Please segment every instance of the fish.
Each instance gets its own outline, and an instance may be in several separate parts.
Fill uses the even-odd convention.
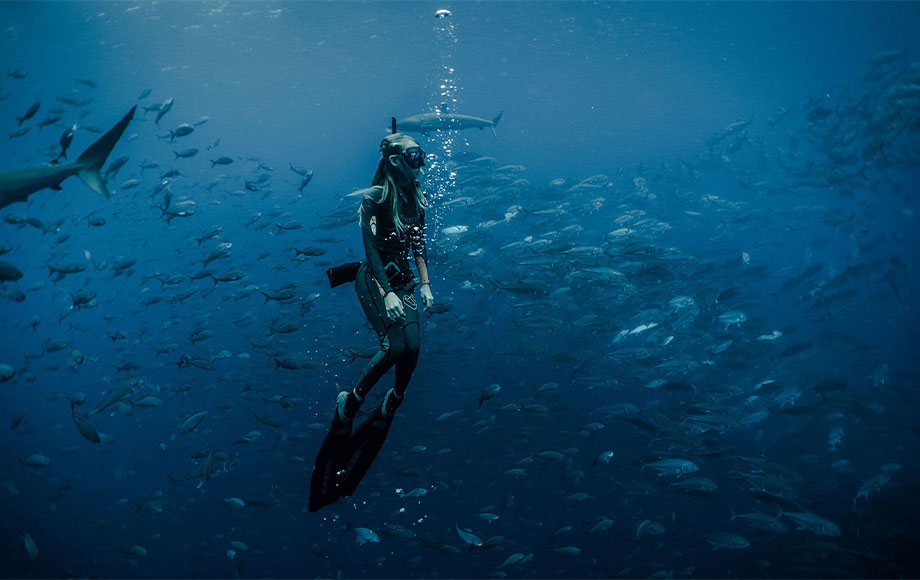
[[[49,126],[54,124],[61,120],[64,117],[61,115],[52,115],[47,117],[38,124],[39,130],[40,132],[45,126]]]
[[[665,528],[659,523],[652,520],[645,520],[639,524],[636,531],[636,536],[638,540],[644,535],[659,535],[665,533]]]
[[[750,542],[742,536],[733,533],[717,532],[713,532],[705,536],[706,541],[712,545],[714,550],[719,548],[732,549],[743,549],[750,546]]]
[[[176,130],[169,130],[169,135],[161,137],[162,139],[169,138],[172,143],[176,138],[186,136],[194,132],[194,127],[186,123],[183,123],[176,128]]]
[[[525,559],[526,555],[522,553],[513,553],[507,557],[503,563],[498,566],[501,567],[512,565],[520,563]]]
[[[314,174],[313,170],[308,170],[303,176],[302,182],[298,188],[298,192],[302,192],[303,189],[310,183],[312,179]]]
[[[356,541],[358,544],[371,543],[379,543],[380,539],[377,533],[368,528],[362,527],[352,528],[356,535]]]
[[[614,521],[604,516],[599,516],[595,520],[591,528],[584,532],[586,536],[596,532],[605,531],[609,530],[614,523]]]
[[[157,110],[157,115],[155,120],[155,124],[159,127],[159,123],[163,116],[164,116],[170,111],[173,104],[174,100],[173,98],[169,98],[161,104],[155,109],[151,108],[146,108],[145,111],[153,110]]]
[[[179,431],[184,434],[193,431],[203,420],[207,415],[208,412],[206,410],[197,412],[189,416],[183,423]]]
[[[50,463],[50,459],[42,454],[34,454],[24,459],[18,459],[20,466],[31,467],[47,467]]]
[[[477,397],[479,407],[482,407],[482,405],[485,401],[490,399],[497,395],[501,388],[502,387],[498,384],[493,383],[486,386],[482,391],[478,398]]]
[[[213,160],[209,160],[212,168],[217,165],[228,165],[233,163],[233,159],[229,157],[223,156]]]
[[[184,158],[189,158],[193,157],[199,153],[199,149],[195,148],[190,148],[180,151],[174,151],[175,159]]]
[[[480,547],[483,545],[483,541],[477,536],[470,531],[460,527],[459,522],[455,520],[455,528],[458,534],[463,541],[473,546]]]
[[[39,109],[41,105],[40,101],[32,104],[25,112],[21,117],[18,116],[16,117],[19,122],[19,127],[24,122],[32,118],[36,114]]]
[[[225,472],[236,466],[236,462],[228,454],[221,452],[216,452],[209,448],[204,461],[197,466],[193,471],[184,477],[177,478],[168,473],[169,478],[174,485],[186,481],[203,478],[207,481],[217,473]]]
[[[592,460],[592,465],[597,466],[598,464],[605,463],[603,464],[609,463],[610,459],[614,456],[614,451],[604,451]]]
[[[130,157],[126,155],[124,155],[116,158],[110,163],[103,173],[106,178],[114,177],[121,168],[129,161]]]
[[[39,552],[36,543],[29,533],[24,533],[20,531],[20,535],[22,540],[23,548],[29,559],[35,561],[39,556]]]
[[[459,225],[453,226],[446,227],[441,230],[443,234],[448,235],[458,235],[467,232],[470,228],[464,225]]]
[[[800,526],[796,529],[810,531],[818,535],[823,535],[833,537],[838,537],[842,535],[840,528],[833,522],[810,512],[789,512],[781,511],[779,515],[788,517],[794,521]]]
[[[289,162],[289,170],[290,170],[302,176],[302,177],[307,175],[308,170],[304,168],[300,168],[293,165],[293,163]]]
[[[61,157],[67,159],[66,153],[73,139],[75,131],[78,129],[78,125],[74,124],[69,128],[65,130],[61,137],[59,142],[62,148],[61,152],[55,161],[59,161]]]
[[[782,533],[787,531],[787,527],[783,524],[778,516],[774,517],[760,512],[753,512],[745,514],[737,514],[733,511],[729,521],[733,521],[737,518],[743,518],[749,525],[758,529],[775,532]]]
[[[503,111],[491,120],[473,116],[437,111],[411,116],[395,122],[398,131],[420,133],[427,136],[429,132],[447,130],[461,130],[473,128],[483,129],[487,127],[497,136],[495,130],[503,115]]]
[[[223,226],[219,225],[215,225],[209,227],[204,230],[200,236],[194,238],[198,243],[200,247],[201,243],[216,236],[223,230]]]
[[[859,498],[863,498],[868,501],[870,493],[874,491],[879,492],[883,486],[892,480],[890,473],[883,472],[867,480],[862,483],[856,494],[853,498],[853,509],[856,510],[856,503]]]
[[[644,467],[651,467],[659,471],[659,476],[666,475],[681,475],[694,472],[699,469],[697,465],[691,461],[685,459],[671,458],[667,458],[644,464]]]
[[[111,196],[100,173],[102,166],[122,135],[133,117],[136,107],[132,107],[126,115],[102,137],[85,150],[75,162],[64,164],[52,164],[38,167],[19,169],[0,173],[0,208],[22,201],[26,201],[31,194],[47,188],[61,190],[60,183],[71,176],[76,175],[91,189],[106,198]]]
[[[143,379],[134,378],[114,388],[109,390],[103,398],[88,415],[94,415],[104,410],[139,390],[147,382]]]
[[[23,275],[21,271],[13,265],[8,262],[0,261],[0,282],[6,282],[19,280]]]

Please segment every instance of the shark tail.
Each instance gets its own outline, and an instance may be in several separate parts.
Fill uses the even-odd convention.
[[[501,111],[497,116],[492,119],[491,129],[493,133],[493,135],[497,137],[497,134],[495,130],[503,115],[503,111]]]
[[[111,194],[106,187],[106,183],[100,173],[103,165],[130,122],[136,109],[136,105],[112,128],[82,153],[75,163],[84,167],[76,174],[86,185],[104,197],[109,198]]]

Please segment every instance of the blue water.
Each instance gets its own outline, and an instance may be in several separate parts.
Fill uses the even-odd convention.
[[[0,360],[15,373],[0,385],[2,577],[798,577],[917,577],[918,465],[917,271],[920,98],[917,3],[178,3],[5,3],[0,12],[0,172],[43,165],[58,156],[61,133],[76,123],[70,162],[135,105],[139,109],[108,161],[129,157],[109,179],[110,200],[95,194],[76,177],[0,210],[0,257],[23,274],[2,290]],[[313,461],[328,426],[336,392],[354,385],[376,340],[349,285],[329,289],[325,269],[364,257],[352,191],[369,186],[390,121],[442,107],[450,111],[500,121],[495,128],[416,135],[429,156],[429,253],[436,313],[423,313],[420,362],[381,454],[353,497],[310,514],[305,506]],[[88,419],[105,441],[82,438],[70,410],[89,414],[110,391],[135,380],[142,387]],[[207,265],[218,275],[236,268],[247,276],[231,283],[188,279],[222,242],[231,252]],[[697,471],[676,476],[655,469],[659,459],[690,461]],[[173,483],[203,469],[208,452],[225,454],[213,475]],[[264,298],[288,283],[298,284],[289,304]],[[194,202],[194,216],[164,217],[178,202]],[[20,137],[18,120],[35,101],[41,106]],[[387,375],[364,406],[368,412],[393,379]],[[74,309],[76,291],[95,292],[95,302]],[[86,267],[76,274],[48,274],[65,262]],[[197,428],[181,433],[188,416],[208,411]],[[195,131],[170,143],[169,133],[185,122]],[[290,165],[315,172],[304,189]],[[157,127],[155,105],[174,100]],[[458,524],[486,543],[471,548]],[[200,243],[193,238],[219,224],[219,234]],[[278,367],[285,357],[304,362],[299,370]],[[47,466],[22,465],[37,453],[48,459]],[[282,322],[297,322],[294,332],[274,333]],[[490,383],[502,386],[492,399],[481,395]],[[380,538],[363,544],[362,527]],[[182,363],[196,356],[209,370]],[[296,258],[309,245],[320,255]]]

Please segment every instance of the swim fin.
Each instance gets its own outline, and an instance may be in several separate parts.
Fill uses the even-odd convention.
[[[341,495],[338,488],[340,473],[346,462],[351,456],[352,421],[342,421],[337,411],[333,417],[331,427],[320,448],[317,455],[312,475],[309,499],[309,512],[315,512],[326,505],[335,503]]]
[[[342,468],[344,472],[338,486],[338,494],[343,497],[352,495],[367,472],[385,442],[394,415],[384,413],[378,408],[371,417],[357,428],[351,438],[351,452],[346,463]]]

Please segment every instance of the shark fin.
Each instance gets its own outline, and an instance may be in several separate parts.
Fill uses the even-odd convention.
[[[99,172],[98,168],[88,168],[81,171],[76,175],[89,187],[97,193],[106,198],[112,197],[106,186],[106,183]]]
[[[104,163],[131,120],[136,109],[136,105],[113,127],[105,134],[82,153],[75,163],[83,167],[77,174],[86,185],[101,195],[107,198],[111,196],[106,187],[106,184],[100,173]]]
[[[492,119],[492,123],[490,127],[493,133],[493,137],[494,135],[497,139],[497,133],[495,129],[502,117],[503,113],[503,111],[501,111],[496,117]]]

